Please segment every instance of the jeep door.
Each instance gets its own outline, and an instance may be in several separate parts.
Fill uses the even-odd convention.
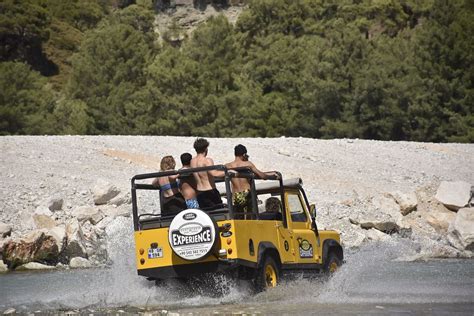
[[[319,252],[319,244],[318,246],[315,233],[311,228],[311,219],[309,215],[309,211],[299,190],[290,190],[285,192],[285,200],[288,217],[288,227],[292,235],[293,247],[295,251],[295,263],[320,263]]]

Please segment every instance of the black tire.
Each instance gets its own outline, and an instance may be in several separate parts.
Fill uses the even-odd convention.
[[[337,271],[342,264],[342,262],[341,260],[334,251],[330,251],[327,258],[323,268],[324,272],[327,273],[331,274]]]
[[[264,257],[262,266],[257,269],[256,274],[254,281],[255,290],[258,292],[265,291],[266,289],[274,287],[278,285],[280,281],[280,270],[278,265],[273,257],[268,255]]]

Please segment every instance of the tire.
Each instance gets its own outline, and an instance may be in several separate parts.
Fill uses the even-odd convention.
[[[258,268],[256,272],[256,276],[254,282],[256,291],[259,292],[264,291],[269,288],[276,287],[280,281],[280,270],[273,257],[268,255],[264,257],[263,265],[259,268]]]
[[[324,267],[323,269],[325,273],[327,273],[331,274],[336,272],[342,264],[342,262],[335,252],[334,251],[330,251],[326,262],[325,261]]]

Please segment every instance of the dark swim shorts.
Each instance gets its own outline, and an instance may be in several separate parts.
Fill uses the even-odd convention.
[[[197,191],[197,198],[199,206],[204,209],[214,207],[217,205],[222,204],[222,199],[221,199],[219,191],[216,189],[211,189],[213,190],[201,191]]]

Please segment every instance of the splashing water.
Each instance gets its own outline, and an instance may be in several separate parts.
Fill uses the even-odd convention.
[[[230,280],[221,275],[214,276],[213,284],[221,285],[225,289],[217,289],[226,294],[216,298],[205,289],[171,280],[159,287],[136,274],[132,224],[129,218],[118,217],[107,228],[107,249],[112,263],[109,268],[78,270],[70,270],[36,273],[11,273],[0,277],[0,309],[15,307],[25,311],[39,309],[70,309],[134,307],[151,309],[202,308],[214,309],[221,304],[231,308],[257,308],[264,312],[273,312],[275,308],[293,310],[310,310],[322,304],[346,304],[391,303],[395,304],[461,302],[473,303],[474,283],[474,260],[439,260],[424,262],[398,262],[393,260],[412,252],[414,247],[405,240],[396,240],[390,243],[370,244],[355,252],[346,254],[346,263],[330,278],[319,276],[310,279],[298,278],[284,281],[278,287],[256,295],[253,294],[248,283]]]

